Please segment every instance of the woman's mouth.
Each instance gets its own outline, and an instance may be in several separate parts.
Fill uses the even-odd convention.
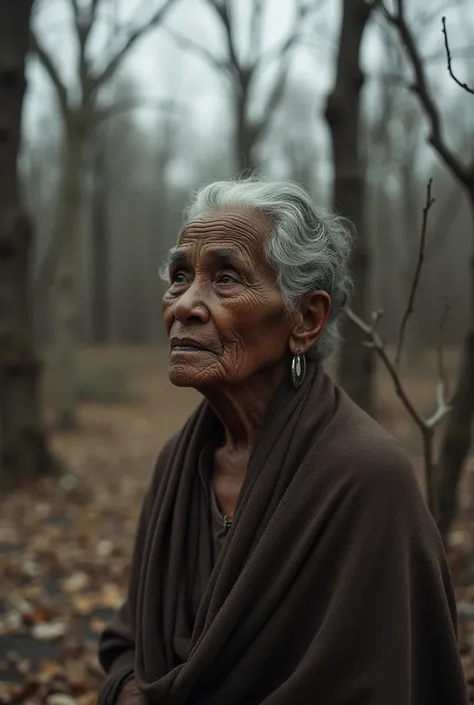
[[[194,339],[188,338],[182,338],[174,337],[170,339],[171,353],[195,353],[200,352],[207,351],[207,349],[201,342]]]
[[[202,348],[201,348],[189,345],[176,345],[172,347],[171,352],[201,352],[206,351]]]

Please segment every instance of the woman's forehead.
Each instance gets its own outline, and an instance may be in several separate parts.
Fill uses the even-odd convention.
[[[247,210],[229,209],[211,212],[188,223],[182,231],[173,259],[173,264],[182,263],[186,260],[198,258],[212,261],[216,263],[234,266],[240,263],[252,268],[256,266],[260,269],[265,262],[264,245],[271,228],[271,219],[264,214]]]
[[[213,240],[234,240],[237,244],[239,240],[246,241],[246,245],[252,244],[261,246],[271,227],[271,218],[265,214],[242,208],[230,208],[214,210],[186,224],[179,239],[180,244],[186,242],[199,240],[200,241]]]

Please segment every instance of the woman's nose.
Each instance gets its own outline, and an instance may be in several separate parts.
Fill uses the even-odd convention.
[[[205,323],[209,320],[209,311],[207,307],[202,289],[195,280],[189,287],[176,301],[174,311],[175,318],[182,322],[193,320]]]

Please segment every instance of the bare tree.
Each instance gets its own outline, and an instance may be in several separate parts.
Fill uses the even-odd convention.
[[[91,249],[91,276],[92,292],[90,309],[92,341],[96,344],[103,344],[107,342],[110,317],[110,274],[109,225],[108,214],[110,202],[109,183],[107,171],[107,150],[108,144],[107,137],[104,133],[99,131],[93,141],[92,170],[92,178]]]
[[[86,140],[97,126],[105,119],[132,106],[125,104],[102,106],[99,101],[99,93],[114,77],[131,49],[153,28],[159,25],[176,0],[167,0],[157,8],[150,9],[155,3],[143,2],[135,16],[144,16],[147,4],[149,8],[144,20],[127,27],[123,27],[110,38],[111,50],[104,64],[99,68],[95,67],[90,54],[90,38],[98,17],[99,10],[106,0],[89,0],[88,4],[80,3],[76,0],[68,0],[74,17],[74,28],[78,49],[77,71],[80,90],[79,101],[75,102],[72,95],[61,76],[60,69],[36,32],[31,33],[32,47],[54,86],[63,122],[64,140],[61,183],[57,199],[56,223],[50,258],[53,262],[54,278],[52,303],[53,309],[55,387],[55,412],[57,425],[63,429],[75,426],[76,384],[75,354],[78,338],[78,288],[79,284],[78,265],[79,216],[82,196],[82,182]]]
[[[461,359],[451,412],[446,423],[436,475],[437,492],[439,499],[439,527],[444,537],[447,534],[456,513],[458,487],[463,467],[471,446],[471,432],[474,415],[474,255],[471,260],[470,277],[470,312],[461,352]],[[474,217],[474,155],[470,156],[466,163],[450,146],[446,138],[440,112],[429,84],[424,63],[413,32],[407,21],[405,13],[405,3],[401,0],[396,0],[396,11],[391,12],[383,4],[381,7],[386,18],[396,31],[413,72],[413,89],[426,116],[430,129],[429,142],[454,177],[465,191]],[[447,51],[448,69],[452,75],[451,59],[445,26],[443,22],[445,45]],[[463,89],[470,93],[472,89],[458,80]]]
[[[32,319],[32,302],[30,294],[30,261],[33,230],[31,221],[23,205],[19,186],[18,161],[23,100],[26,88],[25,67],[32,0],[0,0],[0,263],[0,485],[3,490],[17,486],[25,479],[32,479],[54,467],[41,419],[40,386],[40,363],[37,356]]]
[[[167,27],[167,30],[174,39],[178,46],[193,51],[204,59],[220,74],[230,81],[235,122],[234,144],[235,166],[238,173],[245,170],[252,171],[257,167],[256,149],[269,125],[275,110],[282,99],[290,65],[290,52],[302,37],[302,29],[309,19],[314,3],[296,0],[293,25],[284,41],[267,50],[262,47],[262,34],[265,10],[265,0],[252,0],[250,21],[247,30],[247,52],[242,52],[238,45],[235,18],[238,2],[230,0],[205,0],[218,19],[224,32],[226,54],[224,58],[215,55],[205,46]],[[252,97],[256,83],[263,69],[268,67],[272,62],[277,65],[274,75],[258,117],[251,117]]]
[[[338,48],[335,85],[327,99],[326,119],[331,132],[334,166],[333,207],[342,215],[350,219],[356,228],[357,237],[352,259],[352,273],[355,283],[354,312],[361,319],[367,319],[370,314],[370,250],[365,219],[364,206],[365,177],[361,155],[360,132],[361,94],[364,78],[360,64],[360,51],[363,35],[377,0],[342,0],[342,18]],[[373,413],[375,405],[374,374],[374,357],[370,349],[362,345],[360,331],[346,320],[343,327],[343,341],[339,365],[339,381],[353,399],[369,413]]]

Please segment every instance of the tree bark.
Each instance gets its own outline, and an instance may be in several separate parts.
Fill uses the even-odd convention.
[[[23,100],[26,88],[25,61],[28,46],[29,24],[32,0],[0,0],[0,263],[0,490],[17,488],[24,480],[32,480],[56,466],[49,451],[46,434],[42,424],[39,389],[41,368],[35,345],[32,309],[30,260],[33,235],[32,224],[21,202],[18,173],[18,161]]]
[[[56,426],[64,430],[76,427],[77,375],[76,351],[79,337],[79,291],[80,277],[79,246],[81,204],[82,197],[83,159],[85,133],[74,123],[67,126],[63,158],[62,181],[58,196],[58,209],[56,222],[58,250],[58,261],[51,293],[51,300],[53,320],[53,349],[54,381],[53,400]]]
[[[359,318],[370,321],[370,253],[365,221],[365,179],[360,140],[360,99],[364,78],[360,65],[360,49],[364,31],[372,9],[366,0],[343,0],[343,12],[337,61],[335,87],[328,97],[325,116],[331,133],[334,169],[333,206],[335,210],[352,221],[357,232],[352,258],[351,269],[355,285],[355,293],[352,308]],[[343,324],[343,338],[338,369],[339,381],[354,401],[371,414],[375,412],[374,385],[375,360],[372,351],[365,346],[362,333],[345,317]]]
[[[436,472],[437,495],[439,511],[438,526],[442,536],[446,540],[457,510],[458,502],[458,489],[464,466],[471,447],[474,412],[474,244],[473,253],[470,265],[470,306],[469,319],[461,350],[460,368],[451,412],[448,416],[442,441]],[[474,224],[474,183],[469,194],[472,218]]]
[[[99,133],[94,145],[93,166],[92,226],[91,269],[92,276],[91,319],[92,339],[95,344],[105,344],[109,338],[109,304],[110,288],[108,238],[108,187],[106,157],[106,137],[105,133]]]

